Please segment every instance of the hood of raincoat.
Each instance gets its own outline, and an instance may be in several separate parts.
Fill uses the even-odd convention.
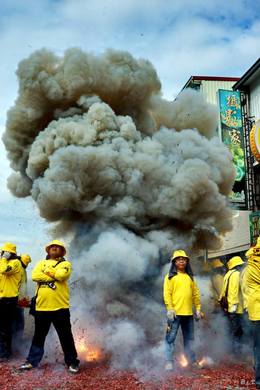
[[[183,257],[188,259],[189,261],[189,257],[184,250],[177,250],[173,251],[171,258],[172,261],[179,257]]]
[[[219,260],[221,259],[214,259],[211,263],[213,269],[218,268],[220,268],[224,266],[224,264]]]
[[[258,237],[257,240],[256,245],[252,247],[251,246],[247,252],[246,251],[246,256],[249,258],[253,256],[255,258],[259,257],[260,259],[260,237]],[[257,259],[256,260],[257,262]]]
[[[187,259],[187,263],[185,268],[185,272],[189,275],[192,280],[193,280],[193,272],[190,265],[190,260],[185,251],[183,250],[177,250],[172,253],[170,269],[169,272],[168,277],[169,281],[173,276],[177,275],[177,270],[175,262],[176,259],[180,257],[183,257]]]
[[[63,255],[67,254],[66,253],[66,249],[65,245],[60,241],[58,240],[54,240],[52,241],[47,245],[45,249],[48,254],[48,252],[50,247],[54,245],[62,247],[64,251],[64,254]]]
[[[6,244],[5,242],[1,248],[1,251],[7,252],[11,253],[16,254],[16,245],[12,243],[8,242],[6,242]]]
[[[240,256],[236,256],[232,257],[227,263],[227,266],[229,270],[230,270],[239,265],[243,265],[244,263],[244,262]]]
[[[22,264],[26,267],[28,266],[28,265],[31,261],[31,259],[29,255],[27,254],[23,254],[20,256]]]

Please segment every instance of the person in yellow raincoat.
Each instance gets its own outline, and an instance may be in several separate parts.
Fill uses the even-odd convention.
[[[194,279],[189,258],[184,250],[177,250],[172,253],[170,270],[164,279],[164,300],[167,311],[167,328],[165,340],[166,356],[167,362],[164,369],[169,370],[173,369],[173,359],[174,345],[179,327],[181,327],[183,336],[185,354],[189,363],[195,367],[200,367],[196,360],[195,354],[191,347],[191,344],[194,338],[193,305],[195,308],[195,314],[197,319],[201,318],[200,292]]]
[[[220,259],[215,259],[211,261],[211,267],[210,274],[211,286],[212,310],[213,313],[219,313],[220,311],[219,298],[222,289],[225,271],[226,270],[224,265],[221,261]]]
[[[19,349],[23,335],[25,322],[24,317],[24,307],[28,307],[29,303],[29,299],[27,291],[27,268],[31,261],[31,257],[27,254],[23,254],[17,257],[20,261],[22,266],[22,275],[20,287],[19,289],[18,304],[16,308],[15,316],[13,326],[13,331],[14,345]]]
[[[227,316],[231,338],[231,348],[235,358],[241,353],[241,344],[243,333],[243,302],[241,286],[240,280],[240,272],[244,262],[240,256],[235,256],[228,260],[227,265],[228,271],[224,277],[223,284],[219,300],[227,294],[228,307],[227,310]]]
[[[32,273],[32,279],[37,283],[36,294],[35,330],[31,346],[27,360],[24,364],[20,366],[20,370],[28,370],[38,366],[44,354],[44,345],[46,337],[52,323],[57,333],[63,350],[65,363],[71,373],[77,373],[79,370],[79,362],[71,329],[69,305],[69,293],[68,280],[72,270],[71,263],[65,259],[66,249],[63,243],[57,240],[54,240],[46,246],[47,258],[39,262],[34,269]]]
[[[0,362],[7,360],[11,355],[13,325],[18,299],[19,291],[22,275],[22,267],[20,262],[17,258],[16,249],[16,245],[7,241],[0,249]]]
[[[242,282],[243,286],[244,300],[244,304],[245,308],[248,312],[249,319],[252,325],[253,345],[254,350],[255,370],[255,380],[256,388],[260,390],[260,237],[258,237],[256,245],[252,248],[250,248],[246,255],[248,259],[247,265],[244,274]]]

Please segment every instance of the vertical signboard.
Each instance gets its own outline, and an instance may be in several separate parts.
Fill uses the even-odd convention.
[[[258,212],[253,212],[249,215],[250,233],[250,239],[251,245],[255,245],[258,237],[260,236],[260,211],[256,211]]]
[[[240,92],[220,89],[218,92],[218,96],[220,112],[220,131],[221,129],[222,142],[226,144],[230,151],[233,157],[233,161],[236,171],[236,177],[232,192],[230,195],[230,200],[234,205],[236,207],[240,209],[247,209],[246,188],[246,170],[245,163],[244,140],[242,121],[242,117],[240,96]]]

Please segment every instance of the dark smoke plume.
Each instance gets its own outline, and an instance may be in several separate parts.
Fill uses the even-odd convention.
[[[160,333],[162,308],[161,303],[162,276],[168,269],[169,253],[176,247],[191,250],[218,248],[221,236],[232,228],[232,215],[226,200],[234,181],[235,173],[229,151],[216,137],[217,115],[215,107],[206,103],[200,93],[186,89],[172,103],[160,97],[161,85],[155,70],[149,60],[135,60],[129,53],[111,50],[100,56],[85,53],[78,49],[67,50],[61,58],[43,48],[19,63],[17,74],[19,81],[19,94],[14,106],[9,111],[3,139],[14,174],[9,177],[8,188],[18,197],[31,196],[38,206],[42,217],[55,224],[55,232],[61,236],[67,233],[71,239],[70,254],[74,260],[74,277],[78,281],[81,315],[94,327],[102,322],[103,345],[107,351],[113,351],[114,361],[135,362],[141,347]],[[128,350],[127,359],[124,350]]]

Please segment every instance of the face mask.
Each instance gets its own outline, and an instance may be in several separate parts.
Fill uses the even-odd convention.
[[[11,253],[9,252],[3,252],[2,254],[2,258],[5,258],[7,260],[11,257]]]

